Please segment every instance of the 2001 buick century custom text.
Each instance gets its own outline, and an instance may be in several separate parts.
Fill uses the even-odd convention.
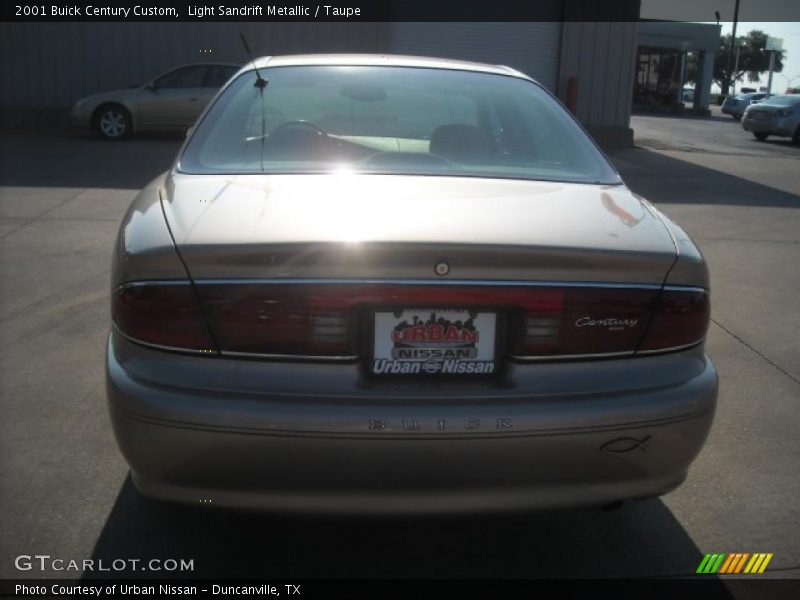
[[[347,55],[259,58],[231,79],[206,109],[172,166],[137,195],[121,225],[113,259],[112,325],[107,352],[108,403],[115,433],[138,490],[149,496],[185,502],[276,510],[339,512],[448,512],[598,505],[666,493],[683,482],[711,427],[718,387],[716,371],[703,350],[710,314],[708,272],[700,252],[681,228],[626,187],[613,167],[569,113],[535,81],[507,67],[411,57]]]

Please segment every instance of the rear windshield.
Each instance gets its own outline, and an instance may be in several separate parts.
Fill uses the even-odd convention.
[[[258,71],[269,83],[262,89],[255,85],[255,71],[243,72],[222,93],[197,128],[179,160],[179,170],[190,173],[309,173],[342,172],[496,177],[602,183],[620,183],[617,174],[569,114],[538,85],[519,78],[475,72],[420,68],[361,66],[300,66],[267,68]]]

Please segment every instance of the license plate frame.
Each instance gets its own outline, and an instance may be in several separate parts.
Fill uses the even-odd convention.
[[[367,367],[370,374],[377,376],[486,376],[498,373],[500,368],[499,340],[500,336],[501,311],[490,307],[425,307],[380,307],[369,311],[371,350]]]

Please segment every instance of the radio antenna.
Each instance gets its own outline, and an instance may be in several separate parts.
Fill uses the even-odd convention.
[[[256,65],[255,58],[245,37],[241,29],[239,32],[240,38],[244,47],[245,51],[249,57],[256,75],[256,80],[254,86],[258,88],[263,91],[267,84],[267,80],[261,77]]]

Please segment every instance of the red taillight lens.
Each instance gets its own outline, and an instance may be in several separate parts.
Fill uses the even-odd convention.
[[[317,356],[349,356],[355,353],[355,315],[346,304],[347,298],[319,295],[310,290],[303,292],[294,286],[224,285],[204,285],[199,287],[203,304],[222,351],[255,354]]]
[[[580,355],[590,355],[634,352],[647,326],[653,301],[658,295],[658,289],[598,288],[575,288],[564,288],[564,304],[554,311],[525,311],[518,313],[512,321],[512,329],[516,334],[512,354],[519,356],[544,357]]]
[[[315,356],[353,356],[358,354],[358,326],[360,309],[387,308],[412,308],[435,306],[468,307],[491,307],[499,310],[524,308],[533,311],[558,312],[563,305],[563,291],[554,289],[485,287],[479,286],[446,286],[363,284],[263,285],[205,284],[199,286],[199,292],[211,325],[222,351],[259,354]]]
[[[669,288],[662,292],[658,288],[529,286],[345,284],[335,283],[296,284],[199,284],[197,289],[203,309],[202,313],[191,284],[167,285],[156,282],[125,286],[115,292],[112,304],[113,321],[126,336],[143,342],[174,348],[217,350],[206,327],[206,318],[222,353],[332,357],[357,356],[365,351],[359,342],[370,343],[366,335],[362,341],[358,328],[363,315],[368,329],[370,310],[437,307],[452,308],[485,308],[507,318],[505,332],[507,354],[520,357],[545,358],[620,354],[674,349],[700,342],[705,337],[710,315],[707,291]]]
[[[653,318],[646,335],[640,347],[640,351],[655,351],[688,346],[702,341],[706,335],[710,319],[710,304],[708,292],[704,290],[683,290],[667,289],[660,296],[655,306]]]
[[[710,306],[707,292],[703,290],[670,288],[662,292],[658,290],[615,288],[566,288],[564,310],[551,314],[539,311],[522,313],[516,317],[517,345],[513,352],[519,356],[541,357],[587,355],[661,351],[697,344],[705,338],[710,316]]]
[[[214,344],[210,338],[196,298],[190,284],[140,284],[121,287],[112,296],[112,320],[121,332],[130,338],[143,342],[166,347],[207,351],[214,350]]]

